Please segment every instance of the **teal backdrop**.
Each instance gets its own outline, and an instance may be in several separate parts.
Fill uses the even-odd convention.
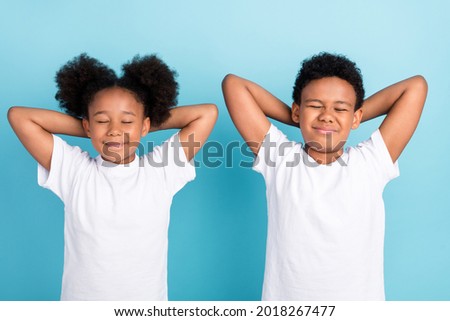
[[[321,51],[341,53],[356,61],[363,73],[367,95],[415,73],[423,75],[429,83],[429,94],[421,121],[414,136],[399,161],[401,176],[389,184],[384,193],[386,209],[385,268],[386,295],[388,300],[450,300],[450,170],[446,162],[450,157],[448,122],[450,118],[450,43],[448,35],[450,28],[450,1],[356,1],[266,1],[262,0],[184,1],[119,0],[89,1],[48,1],[0,0],[0,165],[0,300],[59,300],[63,262],[63,204],[55,195],[37,185],[36,163],[23,147],[12,131],[6,119],[8,107],[15,105],[42,107],[56,110],[54,74],[63,63],[84,51],[119,71],[121,65],[137,54],[157,53],[168,65],[177,70],[180,87],[179,104],[210,102],[217,104],[220,114],[207,153],[198,154],[197,178],[178,193],[173,200],[169,236],[169,299],[174,300],[259,300],[263,281],[267,217],[264,182],[260,175],[239,163],[249,161],[248,154],[238,148],[230,148],[226,156],[220,156],[219,144],[225,148],[231,141],[240,146],[242,142],[227,113],[221,91],[221,81],[227,73],[235,73],[259,83],[289,104],[295,76],[303,59]],[[349,144],[354,144],[369,137],[380,123],[379,119],[364,124],[351,134]],[[93,149],[87,139],[65,137],[70,143],[78,145],[92,153]],[[167,131],[148,135],[147,140],[160,143],[173,132]],[[298,129],[282,127],[292,140],[302,140]]]

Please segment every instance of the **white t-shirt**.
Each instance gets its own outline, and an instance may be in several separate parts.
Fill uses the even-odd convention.
[[[289,141],[284,134],[272,125],[261,147],[254,164],[254,170],[262,174],[265,180],[268,209],[268,228],[264,282],[262,300],[384,300],[383,254],[385,215],[382,195],[385,185],[399,174],[397,163],[393,164],[386,146],[379,131],[375,131],[370,139],[354,147],[347,148],[339,159],[329,165],[320,165],[304,151],[302,144]]]
[[[133,162],[125,165],[118,165],[103,160],[100,155],[94,159],[77,147],[70,146],[58,136],[53,136],[54,144],[50,172],[38,164],[38,184],[51,190],[65,203],[65,218],[64,235],[65,241],[64,266],[61,300],[167,300],[167,269],[168,229],[171,203],[174,194],[195,177],[195,167],[187,160],[176,133],[162,145],[154,148],[152,152],[141,157],[136,156]]]

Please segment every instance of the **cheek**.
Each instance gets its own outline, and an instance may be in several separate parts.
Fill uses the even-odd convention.
[[[347,122],[351,128],[352,124],[353,125],[354,120],[354,116],[353,115],[347,118]]]
[[[91,139],[97,139],[102,136],[103,136],[105,131],[103,128],[93,125],[90,129]]]
[[[130,130],[128,134],[129,136],[130,141],[137,142],[139,142],[142,136],[142,128],[140,127],[138,128],[134,128],[131,130]]]
[[[353,118],[347,119],[349,118],[342,120],[341,121],[340,126],[342,130],[343,130],[347,133],[349,133],[351,130],[353,126]]]
[[[300,113],[299,116],[299,122],[300,126],[304,126],[310,123],[314,120],[314,115],[313,115],[310,113]]]

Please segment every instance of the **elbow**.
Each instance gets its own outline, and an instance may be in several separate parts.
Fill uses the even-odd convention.
[[[208,104],[205,112],[207,118],[210,119],[211,122],[215,123],[217,119],[219,114],[218,107],[214,104]]]
[[[417,75],[413,77],[416,81],[421,83],[427,85],[427,82],[424,76],[422,75]]]
[[[226,106],[229,111],[237,107],[235,101],[236,101],[236,97],[241,95],[247,91],[247,80],[233,74],[227,74],[224,78],[222,82],[222,90],[225,101]]]
[[[232,78],[236,78],[236,75],[230,73],[228,74],[223,78],[222,82],[222,86],[226,85],[228,83],[234,79]]]
[[[421,90],[422,91],[426,94],[428,90],[428,84],[424,76],[420,75],[417,75],[413,77],[412,78],[414,82],[414,85],[417,90]]]
[[[428,91],[428,85],[426,79],[421,75],[417,75],[412,77],[409,80],[410,82],[408,87],[407,90],[411,96],[417,104],[417,106],[420,106],[421,111],[424,107]]]
[[[21,107],[15,106],[11,106],[13,107],[10,107],[7,114],[7,118],[10,124],[12,125],[20,118],[21,112],[23,108]]]
[[[428,84],[425,78],[421,75],[418,75],[414,77],[415,79],[415,86],[416,90],[419,94],[420,99],[424,100],[423,101],[423,107],[428,93]]]
[[[237,82],[240,78],[239,77],[235,75],[230,73],[231,74],[227,74],[222,81],[222,88],[225,92],[225,89],[231,85],[231,86]]]

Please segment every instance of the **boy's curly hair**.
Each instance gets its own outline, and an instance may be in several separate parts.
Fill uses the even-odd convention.
[[[307,84],[313,80],[329,77],[337,77],[346,81],[351,84],[355,91],[356,97],[355,111],[361,107],[363,103],[365,94],[363,84],[361,72],[354,62],[351,61],[343,55],[339,55],[322,52],[307,59],[302,62],[302,66],[297,75],[293,89],[293,98],[294,102],[300,105],[302,91],[306,86]]]
[[[175,79],[177,73],[172,70],[160,59],[156,55],[136,56],[129,62],[122,66],[123,75],[119,78],[112,69],[84,53],[66,63],[57,73],[55,78],[58,88],[55,98],[59,101],[60,107],[67,113],[78,118],[87,118],[89,104],[93,101],[95,94],[104,89],[116,86],[126,89],[133,93],[137,101],[143,104],[145,116],[149,117],[153,125],[159,125],[169,118],[169,109],[177,104],[178,84]]]

